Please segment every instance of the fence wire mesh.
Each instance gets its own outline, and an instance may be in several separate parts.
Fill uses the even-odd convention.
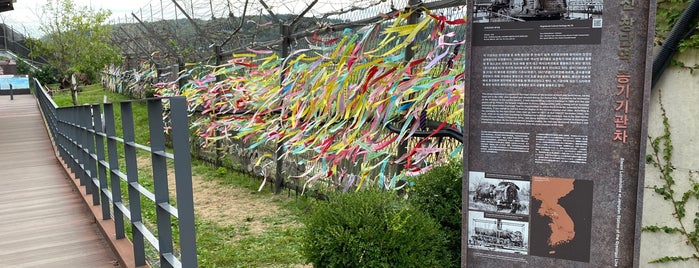
[[[186,0],[152,0],[130,16],[114,21],[115,38],[131,61],[124,68],[111,68],[103,80],[106,86],[138,97],[144,96],[144,89],[151,88],[154,81],[173,81],[177,71],[190,73],[187,79],[199,78],[191,69],[211,70],[237,53],[268,49],[282,58],[295,51],[308,49],[319,56],[329,52],[335,47],[332,43],[345,35],[346,29],[354,31],[377,24],[377,33],[383,33],[394,21],[389,14],[394,14],[398,11],[416,10],[410,23],[417,23],[430,14],[452,20],[466,18],[466,0],[417,1],[413,0],[317,1],[306,0],[294,1],[270,0],[266,1]],[[275,180],[276,165],[281,164],[288,188],[301,191],[308,178],[300,175],[327,172],[319,165],[307,165],[307,160],[314,157],[314,153],[287,154],[279,161],[274,160],[279,148],[270,143],[250,149],[254,142],[231,138],[218,140],[214,145],[206,147],[195,146],[193,150],[199,157],[220,166],[225,166],[262,176],[268,180]],[[381,164],[376,160],[366,162],[342,160],[339,166],[341,170],[319,181],[323,188],[348,189],[356,186],[363,167]],[[459,150],[462,141],[441,137],[427,139],[411,138],[402,143],[394,142],[387,147],[397,157],[405,153],[406,148],[418,146],[441,146],[449,149],[421,160],[433,163],[453,151]],[[451,55],[462,54],[459,47],[434,50],[437,42],[428,37],[437,26],[433,25],[418,33],[413,44],[405,52],[405,58],[433,58],[442,53]],[[383,188],[395,187],[395,181],[388,181],[401,171],[399,165],[392,165],[386,168],[376,169],[363,176],[387,178],[378,182]],[[424,115],[430,120],[432,129],[441,121],[462,122],[462,116],[453,117],[459,106],[448,106],[449,111]],[[430,69],[430,76],[437,77],[447,74],[453,66],[465,66],[464,57],[453,57],[453,61],[439,61],[437,67]],[[449,43],[464,39],[466,25],[446,25],[442,31],[456,33],[445,37]],[[367,40],[366,47],[378,47],[377,55],[390,51],[392,46],[379,46],[380,38]],[[362,73],[354,73],[347,78],[350,84],[359,83]],[[207,144],[206,138],[196,137],[192,144]],[[412,68],[424,68],[430,61],[423,61]],[[386,128],[381,135],[392,135]],[[401,43],[403,36],[393,42]],[[218,118],[208,118],[214,122]]]

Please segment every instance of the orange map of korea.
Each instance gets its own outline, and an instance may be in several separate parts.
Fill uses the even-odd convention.
[[[570,242],[575,236],[574,223],[564,207],[559,204],[559,199],[569,194],[574,188],[574,179],[543,177],[538,177],[532,176],[532,196],[541,202],[541,206],[537,212],[540,215],[551,219],[549,225],[551,232],[548,242],[549,246],[553,247]],[[549,253],[552,255],[555,251]]]

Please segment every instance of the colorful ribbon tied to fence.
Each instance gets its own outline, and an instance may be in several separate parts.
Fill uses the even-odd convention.
[[[354,30],[348,29],[332,35],[317,34],[303,40],[309,44],[306,48],[293,50],[284,59],[272,50],[250,49],[245,53],[235,54],[226,64],[219,66],[198,66],[183,73],[181,79],[188,79],[182,88],[175,83],[157,84],[160,96],[181,95],[187,97],[193,117],[192,127],[200,138],[203,146],[210,146],[220,139],[241,139],[249,142],[250,150],[267,143],[282,145],[276,157],[285,158],[295,155],[309,155],[298,162],[306,166],[306,171],[294,177],[303,179],[307,185],[322,181],[331,181],[330,185],[359,188],[371,184],[394,189],[397,181],[425,172],[435,165],[461,155],[461,141],[448,144],[433,137],[436,132],[449,129],[460,133],[463,119],[464,75],[463,38],[465,34],[465,20],[461,18],[451,19],[424,9],[389,13],[382,21]],[[267,154],[256,163],[274,160],[275,155]],[[343,162],[359,167],[358,172],[350,171]],[[426,131],[432,134],[417,138],[417,133]],[[439,123],[427,127],[426,120]]]

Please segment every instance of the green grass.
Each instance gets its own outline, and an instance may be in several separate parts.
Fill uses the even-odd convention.
[[[81,87],[83,91],[78,93],[78,105],[93,104],[101,104],[105,95],[109,102],[127,101],[129,98],[119,94],[104,90],[102,86],[98,84]],[[146,145],[149,139],[147,110],[145,102],[134,102],[132,106],[134,118],[135,134],[135,139],[137,143]],[[72,106],[72,99],[69,91],[64,91],[53,95],[53,98],[55,103],[60,107]],[[116,132],[118,136],[122,136],[121,117],[121,107],[115,104],[114,109],[116,128]]]
[[[305,263],[300,251],[302,231],[301,216],[309,205],[309,201],[304,197],[294,200],[283,195],[275,196],[267,186],[259,192],[260,179],[223,168],[217,168],[200,161],[193,160],[192,167],[193,173],[207,181],[216,182],[216,186],[242,189],[249,194],[249,198],[267,206],[276,206],[280,208],[277,214],[257,219],[245,219],[250,222],[227,224],[197,218],[195,224],[197,235],[199,265],[202,267],[291,267]],[[99,85],[83,86],[83,91],[78,94],[78,104],[92,104],[101,103],[105,95],[112,102],[127,100],[129,98],[105,90]],[[149,145],[148,122],[146,106],[145,102],[134,102],[133,107],[136,130],[136,142],[145,145]],[[155,205],[146,198],[142,196],[141,204],[144,223],[155,233]],[[139,172],[139,183],[153,192],[153,181],[150,168],[140,167]],[[73,105],[68,91],[53,95],[54,101],[61,107]],[[122,135],[120,122],[121,114],[119,105],[114,106],[117,137]],[[253,220],[263,223],[268,227],[261,232],[250,232],[249,225]],[[120,160],[120,169],[124,171],[123,144],[118,144]],[[176,219],[173,219],[173,236],[177,248],[178,229],[176,225]],[[122,196],[127,204],[127,184],[121,181]],[[149,260],[158,260],[154,249],[147,251]],[[149,157],[148,153],[139,150],[138,157],[143,158]],[[130,238],[130,224],[125,225]],[[172,160],[168,165],[172,168]],[[171,202],[175,204],[174,196]]]

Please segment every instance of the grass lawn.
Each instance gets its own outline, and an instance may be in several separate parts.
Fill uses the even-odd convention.
[[[302,228],[301,217],[310,202],[304,198],[295,199],[282,195],[273,195],[268,186],[258,191],[261,181],[248,175],[221,168],[216,168],[195,159],[192,164],[198,255],[200,267],[305,267],[305,260],[300,254]],[[100,85],[83,86],[83,91],[78,94],[78,104],[101,103],[105,95],[109,101],[129,100],[124,96],[104,90]],[[142,102],[134,102],[133,107],[137,143],[147,145],[148,141],[146,104]],[[138,155],[139,169],[139,182],[152,191],[152,178],[148,154],[140,151]],[[142,205],[144,221],[149,221],[149,228],[155,226],[155,207],[148,199],[142,198]],[[54,95],[54,101],[60,106],[69,106],[73,104],[68,91]],[[115,119],[117,123],[117,136],[121,136],[119,107],[115,106]],[[152,252],[148,259],[157,260],[157,256]],[[122,182],[122,193],[126,193],[126,184]],[[171,194],[175,187],[173,183],[171,187]],[[150,263],[157,267],[157,263]]]

